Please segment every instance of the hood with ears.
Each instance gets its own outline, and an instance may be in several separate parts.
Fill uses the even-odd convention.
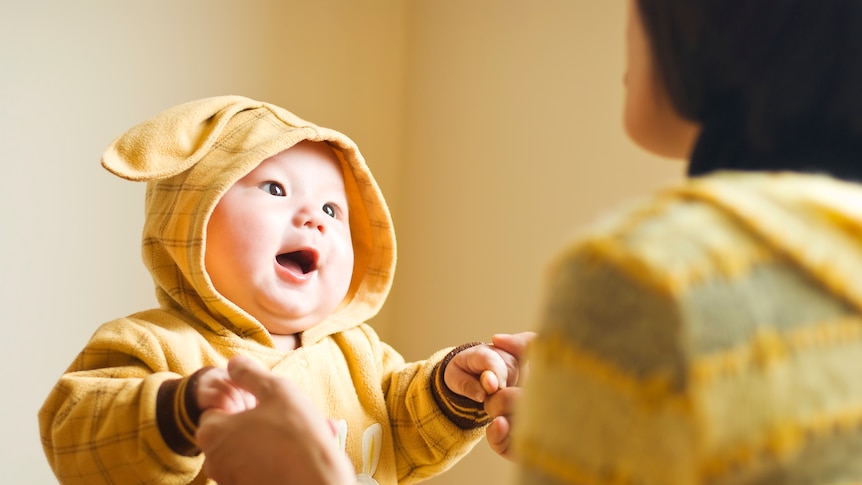
[[[339,308],[323,323],[303,333],[302,340],[304,345],[343,329],[363,322],[375,315],[382,305],[390,289],[394,273],[396,253],[395,238],[389,211],[382,195],[356,144],[344,134],[306,121],[280,107],[239,96],[221,96],[192,101],[166,110],[128,130],[107,147],[101,164],[112,173],[131,181],[147,181],[146,218],[143,231],[143,259],[153,277],[161,307],[193,314],[203,324],[219,333],[231,332],[271,346],[272,341],[264,327],[247,313],[223,297],[215,290],[205,269],[204,258],[207,223],[218,201],[232,185],[266,159],[287,149],[304,140],[328,143],[341,161],[346,186],[355,259],[350,289]]]

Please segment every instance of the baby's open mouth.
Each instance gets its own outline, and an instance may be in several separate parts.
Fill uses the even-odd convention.
[[[299,250],[296,251],[280,254],[276,256],[276,260],[279,265],[288,269],[306,274],[317,269],[317,257],[316,253],[310,250]]]

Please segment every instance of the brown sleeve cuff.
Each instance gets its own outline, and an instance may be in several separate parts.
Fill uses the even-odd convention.
[[[488,424],[491,420],[484,409],[484,404],[452,392],[444,383],[444,372],[448,364],[455,355],[468,348],[482,344],[482,342],[471,342],[457,347],[447,354],[441,362],[433,369],[431,380],[431,393],[441,411],[456,425],[462,429],[474,429]]]
[[[200,376],[213,367],[204,367],[191,375],[184,378],[169,380],[161,384],[157,394],[156,412],[158,428],[163,438],[170,448],[177,453],[184,456],[196,456],[201,452],[194,438],[202,411],[197,404],[196,397],[196,391]]]

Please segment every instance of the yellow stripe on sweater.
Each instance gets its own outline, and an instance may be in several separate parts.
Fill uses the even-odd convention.
[[[627,373],[620,368],[599,357],[565,342],[565,336],[549,335],[542,335],[534,342],[532,351],[533,359],[543,359],[546,365],[559,367],[587,375],[609,389],[638,403],[646,412],[660,402],[664,408],[675,408],[678,412],[691,413],[689,397],[673,392],[670,388],[670,380],[667,376],[659,374],[640,378]]]

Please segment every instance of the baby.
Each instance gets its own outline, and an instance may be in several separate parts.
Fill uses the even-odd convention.
[[[394,276],[395,240],[388,208],[356,145],[343,134],[305,121],[277,106],[235,95],[193,101],[170,109],[128,130],[107,149],[101,162],[110,171],[129,180],[148,181],[142,256],[155,281],[159,307],[106,323],[100,327],[51,392],[39,413],[43,446],[55,474],[62,483],[206,483],[202,455],[194,437],[200,415],[209,408],[234,413],[255,407],[255,399],[232,383],[224,366],[232,356],[247,355],[300,386],[325,414],[337,423],[337,441],[366,482],[403,483],[423,479],[446,470],[474,446],[490,419],[482,404],[486,396],[518,382],[518,359],[498,346],[474,343],[443,349],[421,362],[407,362],[365,323],[381,308]]]

